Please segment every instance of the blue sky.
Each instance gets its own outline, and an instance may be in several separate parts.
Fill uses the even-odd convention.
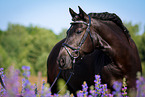
[[[140,32],[142,33],[144,28],[145,22],[145,0],[0,0],[0,29],[2,30],[6,30],[7,28],[8,23],[21,24],[27,26],[28,26],[31,24],[35,26],[44,27],[42,28],[52,29],[57,35],[63,28],[67,28],[70,26],[71,18],[70,14],[69,13],[69,8],[71,8],[76,12],[78,13],[79,12],[78,7],[79,5],[86,13],[95,12],[106,12],[116,13],[122,20],[127,22],[132,21],[133,24],[140,23],[141,25],[141,30]]]

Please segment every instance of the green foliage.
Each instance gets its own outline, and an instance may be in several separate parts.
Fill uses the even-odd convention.
[[[40,28],[36,26],[34,28],[31,24],[29,27],[22,26],[24,25],[14,24],[8,24],[8,29],[5,31],[0,31],[0,66],[7,68],[8,66],[13,64],[17,68],[21,70],[21,68],[24,64],[33,68],[32,73],[33,74],[37,74],[38,71],[41,71],[43,75],[46,75],[46,66],[47,58],[50,52],[53,47],[59,40],[60,39],[57,39],[58,36],[54,34],[52,30],[44,29],[45,28]],[[16,64],[18,65],[15,65]]]
[[[142,63],[142,73],[144,77],[145,75],[145,63],[143,61]]]
[[[132,38],[135,42],[137,45],[137,47],[140,40],[138,39],[140,39],[139,30],[139,24],[134,24],[133,26],[132,22],[128,22],[127,24],[125,21],[125,25],[129,31],[130,34]]]
[[[65,86],[65,83],[67,83],[63,79],[60,79],[58,80],[58,83],[57,83],[58,89],[60,91],[59,94],[64,95],[66,93],[66,90],[67,90],[67,86]],[[65,87],[64,86],[65,86]]]
[[[61,39],[60,40],[66,37],[66,35],[67,29],[62,29],[62,30],[57,37],[59,38],[57,39]]]
[[[134,40],[137,46],[141,61],[142,65],[143,76],[144,75],[145,77],[145,30],[144,28],[144,33],[141,35],[139,35],[139,31],[140,25],[138,24],[133,25],[130,21],[129,23],[125,23],[125,25],[129,31],[133,40]]]
[[[6,69],[6,66],[7,68],[10,64],[11,60],[7,53],[1,45],[0,46],[0,69],[1,67],[5,69]]]
[[[141,40],[139,46],[139,50],[141,58],[141,61],[144,62],[145,62],[145,31],[141,37]]]

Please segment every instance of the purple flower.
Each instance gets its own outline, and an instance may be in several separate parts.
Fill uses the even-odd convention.
[[[59,95],[58,94],[54,94],[54,97],[59,97]]]
[[[113,85],[113,87],[115,90],[115,91],[119,92],[120,91],[122,87],[122,83],[117,81],[115,81]]]
[[[84,80],[83,86],[82,84],[83,91],[87,91],[88,87],[86,82]]]
[[[87,92],[88,88],[87,84],[84,80],[84,82],[82,86],[83,95],[86,96],[88,95],[88,90]]]
[[[102,92],[101,83],[100,75],[95,75],[95,81],[94,79],[95,85],[95,95],[98,96],[96,95],[101,95]]]
[[[41,92],[41,96],[39,97],[51,97],[52,96],[51,93],[48,83],[47,85],[43,79],[42,89]]]
[[[101,84],[101,82],[100,75],[95,75],[95,80],[93,81],[97,84]]]
[[[121,93],[122,83],[117,81],[115,81],[113,85],[113,88],[116,90],[112,92],[112,94],[118,97],[121,97]]]
[[[106,97],[114,97],[113,94],[108,94],[108,96]]]
[[[29,72],[30,68],[29,66],[22,66],[22,70],[24,70],[23,76],[24,76],[27,80],[29,76],[30,78],[30,70]]]
[[[5,69],[1,68],[0,67],[0,71],[3,71]]]
[[[35,93],[35,87],[31,85],[32,84],[28,81],[30,80],[28,80],[24,78],[23,78],[22,91],[22,96],[27,97],[35,97],[36,96]]]
[[[144,92],[145,86],[145,79],[140,75],[139,77],[138,75],[138,80],[136,81],[137,93],[137,97],[144,97],[145,95],[145,90]]]
[[[35,87],[31,85],[30,81],[28,79],[30,75],[30,70],[29,72],[30,68],[29,66],[22,66],[22,68],[24,71],[23,75],[24,77],[22,80],[22,96],[27,97],[35,97],[36,96],[35,93]]]
[[[28,70],[29,72],[30,68],[29,66],[28,66],[22,66],[22,70]]]
[[[105,85],[101,85],[102,91],[103,92],[101,92],[103,96],[107,96],[108,95],[107,92],[107,84],[103,84]]]
[[[35,88],[35,95],[39,94],[38,93],[38,91],[37,84],[34,84]]]
[[[5,69],[1,68],[0,69],[0,76],[3,75],[4,72],[2,71]]]
[[[95,90],[92,90],[91,88],[90,93],[92,96],[92,97],[95,96]]]
[[[16,97],[18,93],[18,89],[19,85],[18,78],[19,72],[17,70],[16,71],[12,65],[10,68],[9,66],[9,71],[8,72],[9,76],[8,74],[5,80],[6,84],[6,86],[5,84],[7,91],[6,89],[7,93],[6,92],[7,96],[7,97],[11,97],[9,96],[14,97]]]
[[[83,97],[83,91],[78,91],[77,93],[77,97]]]
[[[31,84],[28,78],[30,75],[30,68],[28,68],[24,66],[25,67],[22,67],[24,71],[24,78],[22,80],[22,92],[20,95],[18,92],[18,85],[19,87],[18,78],[18,71],[14,70],[11,66],[10,71],[7,76],[6,78],[4,74],[3,76],[3,69],[0,68],[0,71],[3,81],[5,81],[6,85],[7,91],[0,86],[0,97],[11,97],[9,96],[16,97],[21,97],[19,96],[28,97],[58,97],[61,95],[57,94],[51,95],[51,91],[48,84],[45,83],[45,81],[43,81],[42,89],[40,94],[38,94],[37,85],[31,85]],[[78,92],[77,91],[77,96],[80,97],[115,97],[127,97],[127,86],[125,82],[123,80],[123,84],[120,82],[114,82],[113,88],[116,90],[111,93],[113,94],[108,94],[107,91],[107,84],[101,84],[101,82],[100,75],[96,75],[95,78],[94,83],[95,81],[95,87],[93,86],[90,87],[90,92],[89,90],[90,95],[88,95],[88,86],[86,82],[84,82],[82,86],[82,90]],[[137,86],[137,95],[134,96],[138,97],[145,97],[145,80],[141,75],[136,82]],[[67,93],[67,94],[61,96],[66,97],[71,97],[74,95],[71,95]]]
[[[122,94],[123,96],[127,96],[127,92],[125,91],[127,91],[127,87],[125,87],[123,86],[122,90]]]

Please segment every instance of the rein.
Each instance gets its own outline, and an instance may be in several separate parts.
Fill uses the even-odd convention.
[[[66,85],[67,85],[71,78],[73,74],[73,73],[72,71],[67,81],[63,87],[62,88],[62,89],[57,92],[57,94],[61,92]]]
[[[53,82],[50,88],[50,91],[54,85],[59,77],[60,74],[62,70],[61,68],[57,76]],[[71,73],[67,81],[63,87],[62,88],[62,89],[57,92],[57,94],[61,91],[62,91],[63,88],[67,85],[71,78],[73,74],[73,72],[69,72]]]
[[[59,77],[61,72],[62,72],[62,69],[60,68],[58,69],[60,70],[57,76],[50,87],[50,91],[54,85]],[[69,72],[71,73],[67,81],[63,87],[62,88],[62,89],[57,92],[57,94],[61,91],[62,91],[63,88],[67,85],[71,78],[74,73],[73,72]]]
[[[54,85],[59,77],[60,74],[62,70],[60,70],[57,76],[53,82],[50,88],[50,91],[51,89]]]
[[[3,81],[1,75],[0,77],[0,81],[3,88],[6,89]]]

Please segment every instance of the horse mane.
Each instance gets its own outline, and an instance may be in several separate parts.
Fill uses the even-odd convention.
[[[118,17],[120,16],[118,16],[114,13],[102,12],[104,13],[89,13],[88,15],[93,18],[96,19],[104,20],[111,21],[113,22],[121,28],[126,36],[127,36],[128,39],[130,36],[128,29],[123,25],[122,20]]]

